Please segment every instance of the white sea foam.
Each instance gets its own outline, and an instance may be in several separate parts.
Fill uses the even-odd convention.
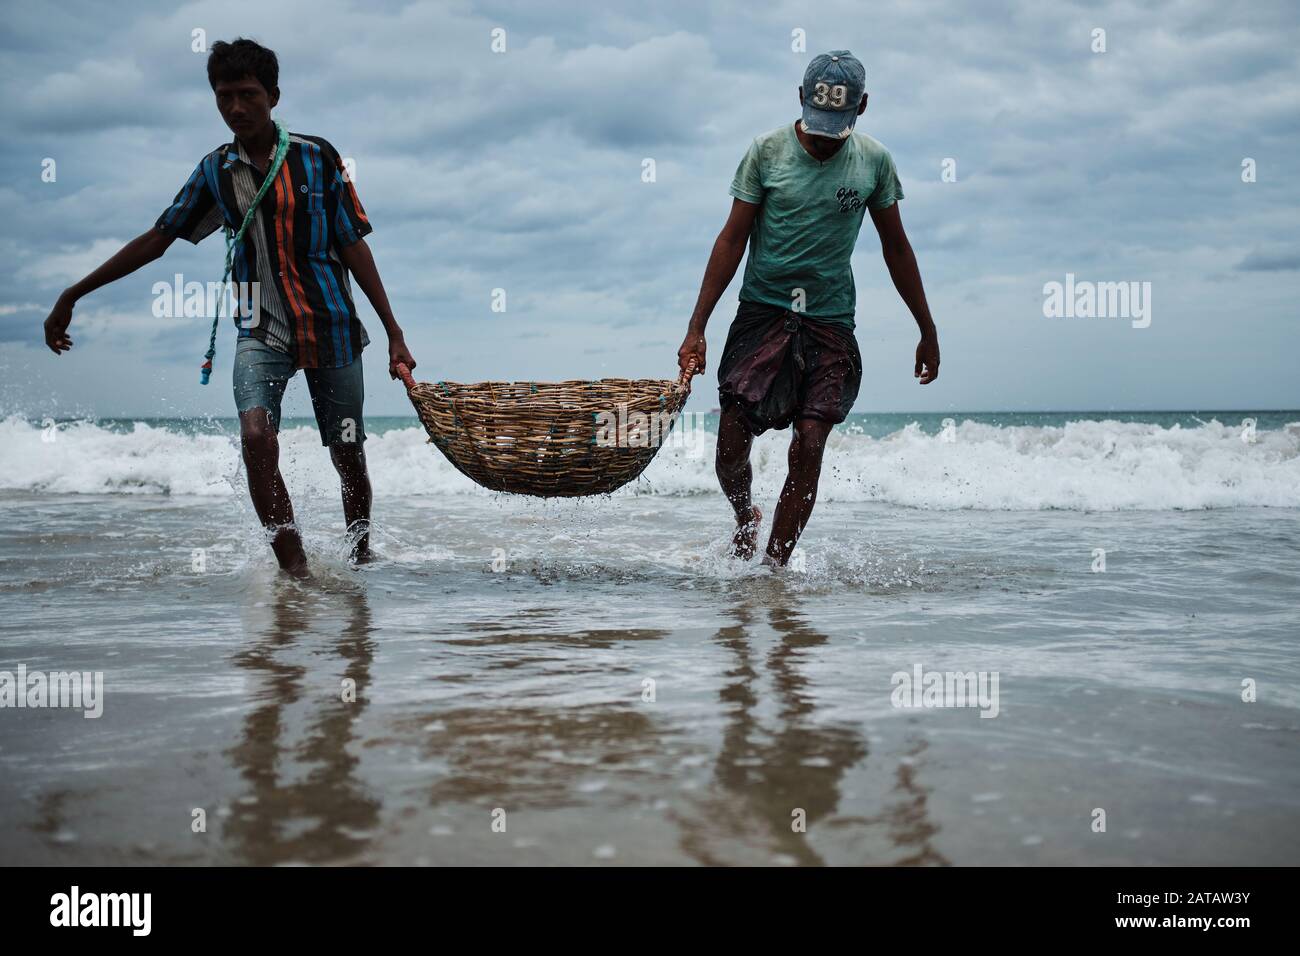
[[[911,425],[879,439],[838,431],[831,436],[824,463],[819,499],[885,503],[930,509],[1041,510],[1197,509],[1254,506],[1300,508],[1300,423],[1258,432],[1254,444],[1241,441],[1241,428],[1213,421],[1191,428],[1086,420],[1053,427],[997,426],[968,421],[957,426],[952,442]],[[61,494],[166,494],[182,496],[243,494],[238,442],[233,436],[194,434],[138,423],[127,433],[87,422],[61,425],[53,435],[18,417],[0,421],[0,490]],[[388,495],[488,494],[457,473],[416,427],[372,435],[366,445],[376,492]],[[699,447],[664,447],[641,479],[619,495],[717,494],[713,465],[714,436],[702,433]],[[337,495],[336,479],[314,429],[296,426],[281,434],[282,466],[293,493]],[[770,500],[785,477],[788,433],[767,434],[754,443],[755,494]]]

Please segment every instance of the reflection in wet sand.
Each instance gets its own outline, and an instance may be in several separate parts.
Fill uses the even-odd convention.
[[[396,729],[418,739],[423,760],[436,762],[441,770],[426,791],[434,810],[468,804],[489,808],[545,810],[584,806],[590,800],[578,788],[601,786],[603,800],[626,804],[643,798],[639,788],[659,756],[664,732],[656,712],[637,702],[638,676],[628,671],[626,702],[599,700],[553,704],[544,699],[583,686],[593,676],[605,687],[611,671],[590,659],[590,652],[620,647],[631,641],[658,641],[669,635],[663,630],[534,630],[513,622],[475,622],[463,629],[470,636],[445,639],[444,644],[474,649],[476,680],[485,690],[469,695],[482,703],[436,708],[397,722]],[[504,690],[488,678],[495,673],[500,681],[523,680],[516,690]],[[435,679],[463,685],[463,675],[441,674]],[[621,786],[629,791],[622,796],[605,788]],[[599,774],[601,784],[583,778]],[[528,675],[535,673],[540,682],[535,684]]]
[[[815,706],[798,664],[805,650],[826,643],[827,637],[808,627],[794,610],[778,606],[768,607],[768,621],[780,639],[759,665],[754,649],[754,605],[749,599],[736,600],[731,611],[736,623],[721,627],[714,638],[735,660],[718,695],[727,716],[710,791],[690,819],[681,819],[683,851],[702,864],[781,862],[820,866],[824,861],[810,844],[807,833],[795,831],[796,814],[801,810],[808,829],[835,811],[840,799],[839,782],[845,771],[868,755],[865,738],[853,727],[820,726],[813,722]],[[771,703],[764,702],[760,685],[764,670],[770,678],[777,708],[770,717]]]
[[[864,774],[869,745],[860,724],[822,720],[809,672],[831,639],[810,625],[794,593],[732,597],[728,623],[717,630],[712,643],[726,654],[709,716],[701,722],[638,700],[639,673],[629,664],[625,700],[610,699],[610,689],[622,683],[619,666],[589,655],[668,637],[656,629],[564,631],[491,621],[472,624],[439,644],[467,649],[469,672],[429,672],[424,684],[456,687],[445,703],[427,704],[390,722],[391,739],[414,741],[428,779],[419,786],[439,823],[434,833],[485,834],[494,808],[528,812],[525,830],[511,830],[513,847],[525,847],[547,828],[534,813],[554,811],[633,817],[652,803],[662,822],[676,830],[676,853],[698,863],[820,865],[831,862],[867,863],[946,864],[929,843],[938,828],[928,819],[927,792],[916,777],[926,740],[913,734],[902,753],[874,759],[877,774],[897,759],[892,780],[876,780],[872,815],[840,815],[850,774]],[[256,676],[255,707],[244,719],[240,741],[226,753],[249,790],[235,801],[223,826],[227,844],[241,863],[352,862],[385,850],[379,842],[381,800],[357,780],[358,720],[365,710],[374,645],[365,591],[351,589],[335,594],[303,596],[285,591],[262,623],[249,619],[251,644],[234,657],[237,665]],[[340,679],[353,679],[359,691],[355,704],[339,700]],[[682,768],[711,764],[713,770],[692,783]],[[309,634],[330,633],[339,631],[327,654]],[[440,844],[439,853],[469,853],[469,845]],[[470,674],[481,689],[465,695]],[[863,801],[850,791],[847,802],[861,809]],[[342,661],[341,672],[321,664]]]
[[[614,786],[628,786],[627,803],[641,799],[635,788],[646,769],[646,762],[657,756],[658,733],[654,719],[633,704],[619,707],[606,705],[582,706],[560,709],[532,706],[459,708],[441,711],[421,721],[429,725],[423,738],[424,755],[442,761],[445,769],[427,790],[433,808],[469,803],[488,808],[547,810],[584,806],[591,798],[578,790],[587,774],[619,774]],[[620,798],[603,787],[602,804]]]
[[[731,611],[736,623],[720,628],[714,639],[736,660],[718,697],[727,708],[727,720],[715,768],[712,792],[700,802],[696,815],[682,821],[682,850],[702,864],[780,863],[790,865],[822,865],[827,861],[815,850],[814,825],[835,829],[887,826],[892,847],[908,852],[903,859],[864,859],[853,862],[946,863],[929,847],[928,838],[938,829],[926,820],[925,790],[916,783],[911,753],[897,767],[902,800],[874,819],[835,816],[843,796],[843,777],[868,757],[867,740],[855,725],[830,725],[817,721],[815,693],[801,667],[811,650],[828,645],[829,637],[811,627],[798,609],[796,596],[782,593],[766,607],[767,623],[780,639],[757,664],[754,602],[737,599]],[[760,685],[764,672],[770,680],[772,699],[765,701]]]
[[[897,767],[895,792],[900,797],[886,812],[884,819],[890,829],[890,835],[895,846],[910,853],[895,862],[902,865],[948,865],[949,861],[931,846],[930,838],[938,832],[938,826],[929,819],[927,803],[929,789],[920,784],[917,778],[917,764],[928,745],[923,737],[915,736],[909,742],[909,749]]]
[[[258,703],[244,720],[240,740],[225,753],[248,786],[248,792],[236,800],[222,829],[229,847],[240,863],[327,862],[353,859],[365,850],[373,837],[382,803],[356,777],[357,758],[348,751],[356,739],[355,725],[365,709],[374,647],[370,609],[364,587],[349,587],[331,592],[300,593],[296,585],[278,585],[269,622],[247,621],[250,644],[234,656],[234,664],[249,671],[254,681],[253,697]],[[351,679],[356,689],[355,702],[343,702],[343,680]],[[337,627],[338,638],[326,649],[317,642]],[[322,665],[342,661],[341,672]]]

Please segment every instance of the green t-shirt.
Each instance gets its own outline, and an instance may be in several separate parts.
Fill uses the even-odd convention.
[[[855,131],[834,156],[822,164],[812,157],[799,142],[792,123],[755,138],[738,167],[729,192],[736,199],[760,205],[750,237],[747,261],[739,299],[774,305],[797,311],[797,290],[803,289],[803,313],[812,318],[853,328],[856,297],[850,259],[867,208],[882,209],[904,197],[889,150],[869,136]]]

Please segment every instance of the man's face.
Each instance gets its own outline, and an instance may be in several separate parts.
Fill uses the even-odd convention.
[[[248,136],[264,128],[270,120],[270,111],[278,102],[278,89],[268,92],[257,79],[249,76],[233,81],[218,81],[214,89],[217,106],[226,124],[237,137]]]
[[[845,140],[814,134],[806,134],[808,147],[815,157],[819,159],[828,159],[840,149]],[[864,94],[858,106],[857,114],[861,115],[866,109],[868,96]],[[804,105],[804,94],[801,87],[799,91],[800,106]]]

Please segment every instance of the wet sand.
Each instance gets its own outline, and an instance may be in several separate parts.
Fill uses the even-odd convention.
[[[625,498],[555,506],[485,497],[382,502],[377,564],[358,571],[343,564],[336,502],[303,500],[318,580],[307,586],[278,579],[243,510],[227,499],[3,494],[0,545],[0,667],[105,672],[104,716],[89,720],[69,708],[0,710],[0,862],[27,864],[759,864],[763,865],[1022,864],[1292,864],[1300,862],[1300,693],[1296,679],[1300,514],[1275,508],[1189,513],[933,512],[855,503],[820,504],[807,540],[808,570],[780,577],[724,559],[725,524],[712,498]],[[1000,673],[998,717],[971,708],[900,709],[891,702],[892,675],[914,667]],[[1088,571],[1096,540],[1111,548],[1106,574]],[[1256,679],[1260,701],[1243,703],[1240,681]],[[191,550],[206,548],[206,570],[194,572]],[[1092,832],[1094,809],[1106,810],[1106,833]],[[206,814],[206,832],[192,832],[195,809]]]

